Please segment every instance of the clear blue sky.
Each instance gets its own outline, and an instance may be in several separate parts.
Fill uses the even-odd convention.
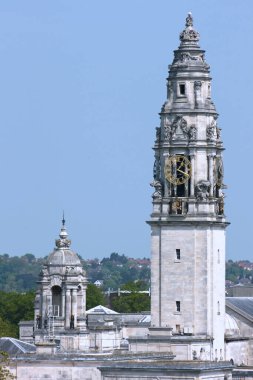
[[[225,147],[225,177],[227,185],[226,213],[231,224],[228,230],[227,259],[252,259],[253,205],[251,199],[253,180],[252,170],[253,132],[252,118],[253,0],[194,0],[167,1],[131,0],[55,0],[31,1],[25,0],[0,0],[0,145],[1,181],[0,216],[0,252],[18,256],[29,252],[39,256],[47,255],[52,249],[59,231],[61,215],[64,208],[73,249],[86,258],[107,256],[114,251],[133,257],[149,256],[150,230],[145,223],[151,211],[151,188],[153,157],[152,148],[159,119],[158,114],[166,96],[167,65],[171,63],[174,49],[179,45],[179,33],[183,29],[187,11],[192,11],[195,25],[201,36],[200,46],[207,51],[206,56],[213,78],[212,95],[220,115],[219,122]]]

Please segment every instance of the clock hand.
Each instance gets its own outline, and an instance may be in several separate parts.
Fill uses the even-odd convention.
[[[177,171],[189,177],[189,174],[185,172],[181,171],[183,170],[177,169]]]

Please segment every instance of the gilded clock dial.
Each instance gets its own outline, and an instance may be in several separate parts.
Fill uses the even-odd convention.
[[[170,182],[176,185],[180,185],[185,183],[187,182],[191,175],[191,164],[188,158],[182,155],[176,155],[174,156],[168,157],[165,161],[165,178]]]

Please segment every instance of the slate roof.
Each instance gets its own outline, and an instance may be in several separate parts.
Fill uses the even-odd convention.
[[[2,337],[1,339],[0,337],[0,351],[2,351],[6,352],[11,356],[16,355],[22,353],[32,353],[36,351],[36,349],[35,345],[27,343],[17,339],[13,338],[6,337]]]
[[[251,321],[253,321],[253,297],[226,297],[226,306],[239,314],[243,316]]]

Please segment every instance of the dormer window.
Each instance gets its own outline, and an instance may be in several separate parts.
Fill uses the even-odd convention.
[[[182,84],[179,84],[179,93],[181,96],[185,96],[186,94],[186,88],[184,83],[180,83]]]

